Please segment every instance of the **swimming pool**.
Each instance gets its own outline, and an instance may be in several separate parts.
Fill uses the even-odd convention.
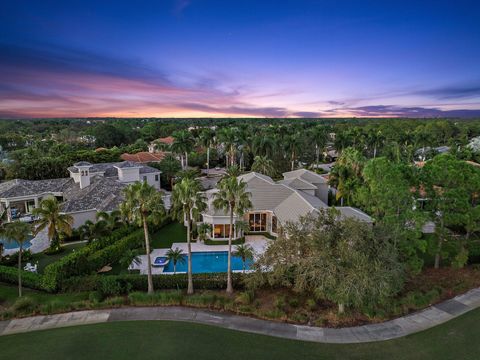
[[[217,252],[192,252],[192,273],[204,273],[227,272],[228,251],[221,251]],[[232,255],[232,260],[231,267],[233,271],[239,270],[243,270],[243,265],[242,260],[240,257]],[[184,262],[177,262],[176,271],[179,272],[187,272],[188,263],[187,265],[188,256],[183,254]],[[163,273],[173,273],[173,263],[171,260],[165,267]],[[245,266],[246,270],[248,270],[252,267],[253,261],[247,259]]]
[[[1,237],[0,237],[0,243],[3,243],[4,249],[7,250],[15,249],[19,248],[19,244],[15,241],[7,241],[5,238]],[[23,249],[27,249],[32,245],[30,239],[23,243]]]

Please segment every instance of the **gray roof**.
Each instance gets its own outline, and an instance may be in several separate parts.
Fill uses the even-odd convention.
[[[350,207],[336,207],[336,209],[340,211],[341,215],[347,217],[352,217],[362,221],[369,222],[373,222],[373,219],[368,215],[360,210],[356,208]]]
[[[125,161],[123,162],[105,163],[101,163],[93,164],[90,168],[90,174],[100,173],[107,177],[118,177],[118,168],[140,168],[140,174],[151,173],[158,173],[161,171],[155,168],[134,162]],[[73,166],[68,168],[69,171],[73,173],[78,173],[78,168]]]
[[[27,180],[17,179],[4,182],[0,184],[0,198],[11,198],[27,196],[33,196],[51,193],[56,193],[63,192],[65,187],[74,180],[68,178],[63,178],[59,179],[37,180]]]
[[[270,177],[258,173],[252,172],[238,176],[239,180],[247,182],[247,190],[250,194],[252,205],[251,211],[273,211],[281,223],[289,221],[297,221],[300,217],[319,210],[323,208],[328,208],[327,204],[317,197],[286,184],[297,184],[308,187],[303,183],[307,181],[296,177],[275,183]],[[215,209],[213,205],[213,200],[217,189],[212,189],[205,192],[208,204],[208,210],[203,214],[213,216],[227,216],[226,212],[221,209]],[[366,214],[357,209],[349,207],[339,207],[338,209],[343,216],[354,217],[361,220],[371,222],[371,218]],[[320,176],[314,173],[316,182]],[[302,176],[304,172],[294,174]]]
[[[141,164],[130,161],[122,161],[124,162],[116,163],[114,166],[118,168],[139,168],[143,166]]]
[[[324,178],[320,175],[306,169],[300,169],[292,171],[283,173],[284,179],[286,179],[299,178],[312,184],[322,184],[327,182],[325,178]]]
[[[69,213],[74,212],[91,210],[104,211],[111,211],[117,208],[124,199],[123,194],[123,190],[127,185],[119,182],[113,179],[99,176],[95,176],[91,178],[91,184],[83,189],[80,189],[78,184],[72,183],[70,187],[64,191],[65,202],[61,206],[63,212]]]
[[[267,210],[275,212],[280,222],[284,222],[293,220],[297,220],[299,216],[307,214],[320,208],[328,207],[320,199],[314,196],[280,183],[276,183],[268,176],[253,172],[239,176],[238,178],[247,183],[247,190],[250,194],[250,199],[252,203],[252,207],[251,211],[260,211]],[[213,216],[226,216],[227,214],[221,209],[215,209],[213,206],[213,197],[218,190],[214,189],[206,192],[207,199],[209,204],[208,209],[205,214]]]
[[[286,185],[298,190],[315,190],[318,188],[317,187],[310,183],[301,179],[302,178],[290,178],[288,179],[280,180],[278,183]]]
[[[79,161],[81,162],[74,163],[74,166],[82,167],[85,166],[91,166],[93,165],[89,162],[85,161]]]

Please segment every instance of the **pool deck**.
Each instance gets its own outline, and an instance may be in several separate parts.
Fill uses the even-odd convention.
[[[251,245],[257,257],[264,252],[270,240],[262,236],[246,236],[245,244]],[[203,243],[196,243],[191,243],[192,252],[209,252],[228,251],[228,245],[207,245]],[[148,271],[147,262],[147,255],[139,255],[140,263],[138,264],[132,263],[129,268],[131,270],[139,270],[141,275],[142,274],[146,275]],[[153,263],[156,257],[166,256],[169,249],[155,249],[150,253],[151,262]],[[187,254],[187,243],[173,243],[171,248],[174,249],[178,248]],[[152,266],[152,274],[156,275],[163,274],[163,267],[156,267]],[[234,249],[235,245],[231,247]]]
[[[47,249],[50,245],[50,239],[49,241],[47,230],[45,229],[39,233],[30,241],[32,245],[28,248],[23,250],[30,250],[33,254],[42,252],[43,251]],[[4,251],[4,255],[11,255],[17,252],[18,252],[19,248],[15,248],[11,249],[5,249]]]

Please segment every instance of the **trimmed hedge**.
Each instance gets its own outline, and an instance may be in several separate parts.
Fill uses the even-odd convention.
[[[219,240],[205,239],[204,243],[207,245],[228,245],[228,240]],[[237,245],[244,244],[245,242],[245,237],[241,237],[241,238],[233,240],[232,241],[232,245]]]
[[[250,236],[258,235],[263,236],[269,239],[274,240],[278,237],[275,236],[270,234],[271,233],[265,232],[245,232],[245,235],[252,235]]]
[[[62,282],[61,292],[99,291],[105,296],[125,294],[132,291],[147,291],[147,275],[142,275],[129,274],[127,275],[98,275],[70,278]],[[226,289],[227,273],[207,273],[205,274],[193,274],[193,280],[194,288],[205,290]],[[188,284],[187,274],[176,274],[174,275],[153,275],[154,288],[157,290],[166,289],[186,289]],[[244,289],[244,278],[248,274],[238,273],[233,273],[232,278],[233,286],[237,289]]]
[[[22,274],[22,285],[29,288],[40,290],[44,290],[43,285],[43,276],[39,274],[34,273],[21,270]],[[4,266],[0,266],[0,282],[18,285],[18,268],[16,267]]]
[[[132,240],[133,234],[139,233],[142,230],[134,230],[129,227],[123,227],[113,232],[110,236],[102,238],[89,244],[83,248],[69,254],[57,261],[47,266],[44,271],[43,282],[44,289],[51,291],[57,290],[63,280],[74,276],[85,275],[97,270],[106,263],[100,265],[102,258],[110,259],[103,252],[97,257],[92,257],[95,253],[110,247],[109,251],[115,251],[112,247],[121,242],[120,246],[123,250],[124,243],[120,241],[122,238]]]

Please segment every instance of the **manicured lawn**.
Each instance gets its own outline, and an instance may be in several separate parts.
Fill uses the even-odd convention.
[[[69,293],[51,294],[44,292],[37,291],[25,288],[23,288],[23,296],[33,299],[34,303],[43,304],[53,301],[60,303],[68,303],[76,301],[80,301],[88,299],[88,293]],[[0,283],[0,309],[7,307],[13,304],[18,298],[18,287],[15,285]],[[0,357],[1,360],[1,354]]]
[[[364,344],[340,345],[308,343],[239,332],[204,325],[176,322],[130,322],[98,324],[6,336],[0,337],[0,358],[5,359],[142,359],[193,359],[198,360],[227,359],[273,359],[277,360],[308,359],[436,359],[478,359],[480,348],[478,340],[480,336],[480,308],[440,326],[408,337],[390,341]]]
[[[165,226],[156,233],[152,235],[151,244],[152,248],[171,248],[172,243],[179,242],[187,242],[187,236],[186,227],[182,224],[178,222],[174,222]]]
[[[38,261],[38,270],[41,274],[45,267],[50,264],[69,254],[74,251],[83,247],[87,244],[85,243],[77,243],[75,244],[68,244],[63,247],[64,251],[60,253],[52,255],[48,255],[43,253],[34,254],[33,259],[28,262],[34,263]]]

